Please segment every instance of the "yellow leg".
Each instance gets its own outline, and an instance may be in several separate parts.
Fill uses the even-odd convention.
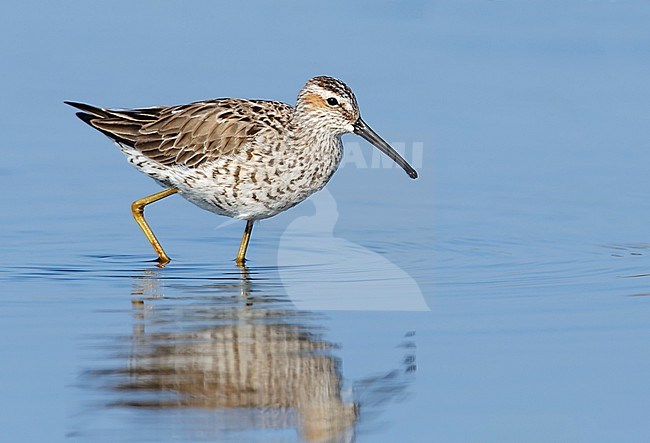
[[[155,250],[158,255],[158,260],[160,264],[165,264],[171,261],[164,251],[144,217],[144,208],[148,205],[178,192],[178,188],[171,187],[160,192],[138,200],[132,203],[132,213],[134,218]]]
[[[252,230],[254,222],[253,220],[248,220],[246,226],[240,245],[237,256],[236,261],[238,266],[243,266],[246,260],[245,257]]]

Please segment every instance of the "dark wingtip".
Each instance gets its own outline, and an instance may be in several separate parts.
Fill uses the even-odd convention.
[[[87,124],[92,126],[91,121],[93,118],[97,118],[95,116],[82,112],[78,112],[77,111],[76,116]]]
[[[77,109],[78,109],[84,112],[77,112],[76,116],[89,125],[93,126],[91,122],[92,120],[99,119],[103,118],[107,116],[105,111],[100,108],[87,104],[78,102],[70,101],[64,101],[64,103]]]
[[[84,104],[83,103],[71,101],[67,101],[67,100],[63,102],[63,103],[70,106],[75,107],[75,108],[85,110],[83,109],[89,106]]]
[[[82,103],[70,101],[65,101],[63,102],[84,112],[77,112],[75,115],[85,123],[104,134],[114,141],[120,143],[130,146],[134,146],[134,140],[129,140],[118,134],[97,126],[97,123],[105,119],[115,118],[115,116],[105,109]]]
[[[64,103],[87,113],[99,115],[101,115],[101,109],[91,105],[83,103],[71,101],[64,101]]]
[[[88,112],[90,106],[82,103],[70,101],[64,101],[65,104],[87,112],[76,112],[76,116],[87,124],[92,126],[91,121],[94,116]]]

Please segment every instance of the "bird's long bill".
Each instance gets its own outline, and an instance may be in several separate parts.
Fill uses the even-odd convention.
[[[372,130],[360,117],[354,125],[354,133],[362,137],[376,147],[403,168],[412,179],[418,178],[418,175],[414,168],[410,166],[406,160],[397,152],[373,130]]]

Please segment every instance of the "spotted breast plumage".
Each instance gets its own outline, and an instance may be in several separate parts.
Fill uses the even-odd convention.
[[[78,117],[113,140],[134,166],[157,181],[166,190],[134,202],[132,206],[133,215],[158,254],[158,260],[162,265],[170,261],[144,218],[144,206],[176,193],[202,208],[215,213],[248,221],[236,260],[239,265],[243,264],[254,221],[270,217],[294,206],[325,186],[339,165],[343,152],[341,135],[352,132],[362,136],[400,165],[412,179],[417,177],[416,171],[362,120],[354,94],[344,83],[331,77],[319,76],[309,80],[300,92],[295,106],[273,101],[224,98],[197,102],[177,106],[134,109],[109,109],[73,102],[65,102],[79,109]]]

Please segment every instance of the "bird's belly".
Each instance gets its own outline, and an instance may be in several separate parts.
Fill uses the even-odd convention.
[[[218,214],[240,219],[257,220],[271,217],[290,208],[303,201],[326,184],[337,167],[340,156],[333,157],[329,162],[319,163],[317,168],[313,163],[296,164],[271,167],[264,162],[256,164],[231,158],[218,163],[196,168],[190,168],[182,166],[166,167],[151,161],[138,152],[121,147],[132,164],[142,172],[150,176],[164,187],[175,186],[184,198],[205,210]]]
[[[331,174],[311,176],[283,174],[270,177],[259,170],[249,173],[247,177],[243,177],[241,171],[207,170],[194,170],[179,177],[174,177],[167,181],[179,189],[179,193],[189,201],[206,210],[214,213],[239,219],[258,220],[271,217],[292,207],[303,201],[326,184]]]
[[[245,220],[258,220],[271,217],[292,207],[304,200],[310,195],[293,195],[285,194],[278,196],[270,195],[263,189],[240,191],[234,195],[231,188],[223,188],[212,186],[200,191],[195,186],[188,189],[180,182],[177,186],[181,195],[189,201],[206,210],[217,214]]]

